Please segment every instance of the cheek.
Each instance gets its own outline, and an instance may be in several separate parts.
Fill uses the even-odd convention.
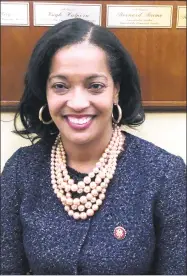
[[[113,108],[113,93],[112,89],[107,89],[104,93],[97,96],[94,97],[96,98],[92,98],[93,100],[92,102],[94,106],[95,103],[95,105],[100,112],[103,113],[111,113]]]
[[[106,112],[104,113],[110,112],[111,112],[111,111],[113,108],[113,98],[108,94],[103,95],[99,100],[98,98],[97,104],[98,108],[102,111],[100,112]]]
[[[56,116],[60,112],[63,107],[65,101],[63,101],[62,97],[57,96],[59,95],[54,95],[53,93],[53,95],[49,93],[47,93],[47,100],[49,111],[52,116]]]
[[[101,116],[106,118],[110,118],[112,114],[113,107],[113,103],[111,101],[107,101],[106,103],[106,99],[102,101],[98,104],[97,108],[99,111]]]
[[[54,121],[55,119],[55,117],[57,117],[60,111],[60,107],[58,103],[53,103],[55,102],[48,101],[48,106],[49,112],[50,114]]]

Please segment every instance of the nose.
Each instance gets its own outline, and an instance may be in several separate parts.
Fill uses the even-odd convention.
[[[70,99],[67,102],[67,106],[75,111],[79,112],[89,107],[90,105],[90,103],[88,99],[88,95],[86,95],[86,92],[82,89],[74,89],[74,91],[72,91]]]

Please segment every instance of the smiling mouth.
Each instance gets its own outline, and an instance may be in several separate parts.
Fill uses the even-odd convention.
[[[81,117],[77,116],[78,117],[74,116],[64,116],[65,119],[70,127],[77,130],[80,130],[88,128],[91,124],[93,120],[96,116],[94,115],[95,116],[91,115],[93,116],[88,115],[90,116],[79,116]]]
[[[87,116],[79,118],[75,117],[67,116],[66,118],[72,123],[74,124],[78,124],[82,125],[89,122],[93,117],[94,116]]]

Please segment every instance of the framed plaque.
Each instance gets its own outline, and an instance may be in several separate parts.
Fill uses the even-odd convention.
[[[109,28],[171,28],[172,26],[172,20],[173,6],[163,5],[107,5],[107,12],[106,21],[107,19],[106,26]]]
[[[1,2],[1,25],[4,26],[28,26],[30,25],[29,14],[29,2]]]
[[[72,3],[64,4],[59,3],[39,2],[34,2],[33,5],[33,10],[34,26],[52,26],[64,20],[75,18],[81,18],[89,21],[92,22],[97,25],[101,25],[101,13],[102,5],[100,4],[76,4]]]
[[[186,10],[187,6],[178,6],[177,9],[177,19],[176,28],[186,28],[187,21],[186,20],[186,15],[187,11]]]

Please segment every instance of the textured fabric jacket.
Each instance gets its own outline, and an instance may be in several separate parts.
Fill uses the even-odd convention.
[[[126,140],[124,150],[119,158],[115,175],[108,188],[103,204],[93,217],[83,221],[76,221],[65,212],[62,205],[54,193],[50,181],[50,154],[51,146],[40,142],[32,146],[20,148],[7,162],[2,175],[1,186],[1,274],[24,274],[31,270],[33,274],[54,275],[71,275],[75,274],[98,275],[106,274],[111,275],[163,274],[167,275],[176,274],[186,274],[186,189],[185,166],[183,160],[148,142],[130,134],[126,133]],[[123,227],[127,231],[124,239],[120,240],[115,237],[114,231],[117,226]],[[69,167],[69,173],[76,181],[81,179],[85,176]]]

